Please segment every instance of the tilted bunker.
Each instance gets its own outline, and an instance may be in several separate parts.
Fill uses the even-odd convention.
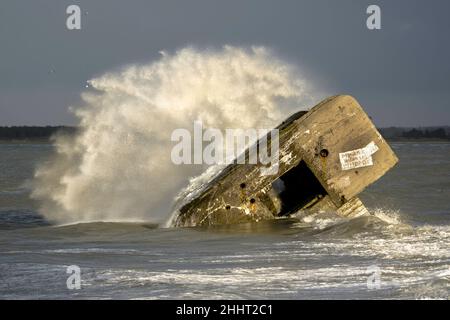
[[[182,206],[173,222],[173,226],[202,226],[250,222],[289,216],[300,213],[306,215],[322,211],[333,211],[342,216],[351,217],[367,214],[367,210],[357,196],[368,186],[380,178],[397,163],[398,159],[356,100],[352,96],[340,95],[326,99],[308,111],[297,112],[278,126],[279,132],[279,167],[276,175],[263,175],[261,170],[267,170],[263,164],[231,164],[209,183],[197,197]]]

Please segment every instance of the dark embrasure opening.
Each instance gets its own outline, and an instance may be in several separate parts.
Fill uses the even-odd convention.
[[[323,187],[304,161],[301,161],[298,165],[284,174],[273,183],[273,188],[278,195],[281,205],[281,210],[278,214],[278,216],[283,216],[294,213],[300,209],[309,207],[309,205],[314,203],[324,197],[327,193]]]

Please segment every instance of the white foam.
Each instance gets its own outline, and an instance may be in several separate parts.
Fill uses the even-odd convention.
[[[159,60],[145,65],[134,65],[89,81],[90,89],[83,94],[84,106],[72,108],[80,120],[81,132],[76,138],[58,137],[55,142],[57,154],[53,160],[42,166],[36,172],[32,196],[42,202],[41,212],[47,219],[60,223],[88,221],[112,221],[145,220],[158,223],[166,221],[171,213],[174,199],[181,189],[187,186],[190,178],[201,174],[207,167],[202,165],[191,165],[177,166],[171,163],[170,154],[173,144],[170,140],[171,132],[177,128],[191,129],[195,120],[201,120],[205,127],[224,128],[272,128],[289,114],[317,101],[308,84],[293,67],[280,60],[265,48],[257,47],[246,49],[227,46],[220,50],[201,51],[191,48],[185,48],[174,54],[164,53]],[[187,192],[192,192],[197,186],[191,186]]]

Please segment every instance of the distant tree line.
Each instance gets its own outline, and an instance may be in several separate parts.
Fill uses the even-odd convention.
[[[415,128],[408,131],[403,132],[403,136],[404,138],[415,139],[450,139],[450,135],[447,134],[444,128],[440,128],[433,130],[429,130],[427,129],[423,130],[415,129]]]
[[[384,137],[389,140],[404,139],[421,139],[444,140],[450,140],[450,126],[445,126],[443,127],[434,127],[412,128],[401,128],[397,127],[381,128],[378,129],[383,136]]]
[[[11,126],[9,127],[0,127],[0,140],[47,140],[54,134],[58,132],[70,134],[74,134],[76,131],[76,127],[62,126]]]
[[[8,127],[0,127],[0,140],[47,140],[57,132],[71,135],[77,133],[77,127],[65,126],[12,126]],[[404,128],[398,127],[380,128],[378,129],[383,136],[384,137],[389,140],[402,139],[435,139],[450,140],[450,127],[447,126],[443,127],[435,127],[413,128]]]

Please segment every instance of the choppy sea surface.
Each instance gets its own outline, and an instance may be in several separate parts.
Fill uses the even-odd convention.
[[[39,204],[29,198],[29,182],[38,163],[47,159],[54,149],[50,144],[0,144],[0,299],[282,299],[448,299],[450,288],[450,143],[414,142],[390,143],[400,160],[396,167],[362,194],[361,198],[373,215],[349,220],[326,216],[310,222],[301,222],[291,219],[206,229],[200,228],[160,228],[150,223],[122,223],[100,222],[59,226],[48,223],[37,211]],[[73,265],[80,267],[81,289],[69,289],[67,268]]]

